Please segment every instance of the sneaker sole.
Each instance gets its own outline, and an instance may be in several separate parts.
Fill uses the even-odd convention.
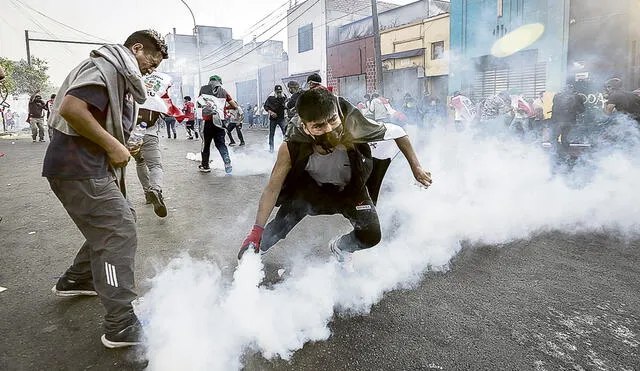
[[[205,173],[210,173],[211,171],[211,169],[199,169],[200,172]]]
[[[155,214],[160,217],[166,217],[167,215],[167,208],[156,194],[152,192],[150,196],[151,198],[151,202],[153,205]]]
[[[105,347],[111,349],[127,347],[140,345],[143,343],[141,342],[113,342],[107,339],[105,334],[104,336],[104,333],[101,337],[101,341]]]
[[[56,296],[63,297],[87,296],[96,296],[98,295],[96,291],[86,290],[61,291],[57,290],[55,285],[53,286],[51,290]]]

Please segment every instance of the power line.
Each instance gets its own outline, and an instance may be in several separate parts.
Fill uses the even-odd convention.
[[[250,28],[241,38],[241,40],[250,35],[254,31],[264,24],[263,20],[264,21],[269,17],[278,11],[283,7],[288,4],[288,0],[281,5],[276,9],[258,21],[253,25]],[[233,39],[224,43],[214,50],[202,58],[203,60],[209,58],[210,58],[223,49],[228,46],[231,46],[235,40]],[[233,52],[235,53],[237,51],[237,50]]]
[[[286,28],[289,25],[286,25],[280,29],[272,36],[268,39],[260,43],[253,48],[234,59],[220,66],[214,67],[217,68],[222,68],[227,66],[237,61],[262,46],[266,42],[271,40],[271,38]],[[305,14],[306,13],[302,12],[292,20],[294,21],[301,17],[301,16]],[[310,6],[313,6],[319,2],[321,0],[317,0]]]
[[[14,0],[10,0],[11,2],[18,11],[24,15],[35,24],[42,29],[46,33],[53,38],[59,40],[59,38],[52,33],[48,28],[44,26],[33,17],[27,12],[20,8],[19,4],[17,4]],[[67,46],[64,46],[64,47],[71,56],[72,52]]]
[[[232,63],[236,62],[240,59],[244,57],[263,45],[265,43],[270,40],[276,35],[289,25],[285,25],[285,27],[283,27],[277,31],[268,39],[262,42],[255,47],[246,52],[237,58],[232,60],[231,61],[220,66],[217,66],[213,68],[222,68],[227,66]],[[314,29],[319,28],[336,21],[347,17],[352,15],[362,10],[369,8],[369,5],[367,5],[350,13],[337,18],[330,20],[332,21],[322,23],[312,28]],[[231,55],[236,52],[224,56],[202,68],[207,68],[211,67],[222,60]],[[282,21],[281,19],[279,22],[275,24],[264,32],[265,33]],[[303,11],[300,15],[293,19],[293,21],[297,19],[305,13]],[[298,35],[294,35],[289,37],[290,38],[296,37]],[[311,5],[312,6],[319,2],[319,0]],[[236,51],[240,50],[242,48],[238,48]]]
[[[244,48],[244,42],[240,47],[225,55],[220,57],[203,68],[207,68],[213,66],[223,60],[233,55],[239,51]],[[279,24],[287,18],[288,14],[284,16],[286,17],[281,18],[267,29],[258,35],[257,34],[256,38],[263,35]],[[269,41],[278,33],[284,29],[284,27],[279,30],[273,35],[269,38],[258,45],[258,47],[262,45],[267,41]],[[318,3],[321,0],[317,0],[309,7],[311,7]],[[298,18],[305,13],[301,12],[294,20]],[[250,51],[255,50],[254,48]]]
[[[107,40],[91,34],[85,32],[70,26],[51,17],[43,13],[38,10],[33,8],[27,4],[24,3],[20,0],[15,0],[15,1],[44,17],[50,20],[67,28],[75,31],[87,36],[109,43],[111,43],[112,42]]]

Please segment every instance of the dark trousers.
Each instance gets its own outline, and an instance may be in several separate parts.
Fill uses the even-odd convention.
[[[209,168],[210,152],[210,148],[212,140],[219,152],[225,164],[225,165],[231,163],[227,147],[225,143],[225,136],[226,130],[222,128],[215,126],[212,120],[205,120],[202,135],[203,145],[201,153],[202,161],[202,167]]]
[[[338,246],[341,250],[351,252],[372,247],[378,244],[381,238],[380,226],[376,208],[365,186],[360,192],[351,195],[344,192],[334,192],[326,190],[314,183],[307,186],[301,186],[292,198],[282,203],[274,219],[266,225],[261,243],[261,250],[265,252],[280,240],[285,238],[290,231],[306,216],[341,214],[350,221],[354,229],[349,233],[339,237]]]
[[[134,262],[137,245],[135,217],[129,204],[116,183],[115,177],[111,176],[102,179],[68,180],[48,178],[51,188],[86,240],[78,252],[72,266],[64,273],[68,279],[82,281],[92,280],[101,301],[106,310],[104,328],[106,333],[114,334],[136,321],[136,317],[131,303],[136,297],[134,290]]]
[[[192,132],[192,130],[194,135],[195,133],[195,138],[198,139],[198,132],[195,128],[195,121],[193,120],[189,120],[188,122],[187,120],[185,127],[187,131],[189,138],[191,138],[193,137]]]
[[[241,124],[235,123],[236,122],[231,122],[227,124],[227,128],[226,128],[230,141],[230,143],[235,143],[235,142],[232,135],[232,132],[235,128],[240,143],[244,144],[244,140],[243,135],[241,129]]]
[[[168,138],[171,138],[171,134],[173,131],[173,135],[175,139],[176,137],[176,128],[175,130],[176,119],[173,117],[168,116],[163,120],[165,120]]]
[[[271,151],[275,150],[274,149],[274,138],[276,127],[279,126],[282,132],[283,137],[285,134],[285,120],[283,119],[270,119],[269,142],[269,146]]]

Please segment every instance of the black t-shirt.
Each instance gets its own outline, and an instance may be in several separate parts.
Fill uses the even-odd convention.
[[[627,113],[634,117],[640,117],[640,97],[632,93],[623,91],[615,91],[608,96],[607,104],[613,104],[618,112]]]
[[[71,179],[94,179],[107,177],[109,173],[109,161],[105,150],[94,142],[82,136],[71,136],[54,129],[52,138],[45,155],[43,166],[42,176],[50,178]],[[90,85],[68,91],[66,95],[71,95],[80,99],[87,103],[90,111],[96,120],[104,127],[106,120],[107,109],[109,105],[108,91],[104,86]],[[123,128],[125,132],[125,138],[130,132],[133,125],[133,102],[125,98],[123,102]]]

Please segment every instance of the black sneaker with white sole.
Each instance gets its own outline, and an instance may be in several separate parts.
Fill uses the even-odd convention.
[[[166,217],[167,215],[167,209],[163,199],[162,192],[153,189],[149,191],[150,195],[149,196],[154,208],[154,212],[160,217]]]
[[[208,167],[204,167],[201,165],[198,166],[200,172],[207,173],[211,172],[211,169]]]
[[[111,349],[115,348],[119,348],[140,345],[142,342],[143,334],[143,330],[141,324],[137,320],[135,323],[126,327],[122,330],[114,334],[102,334],[101,340],[104,346]]]
[[[66,276],[62,276],[51,290],[54,293],[58,296],[63,297],[88,296],[97,296],[92,280],[87,281],[69,280]]]

